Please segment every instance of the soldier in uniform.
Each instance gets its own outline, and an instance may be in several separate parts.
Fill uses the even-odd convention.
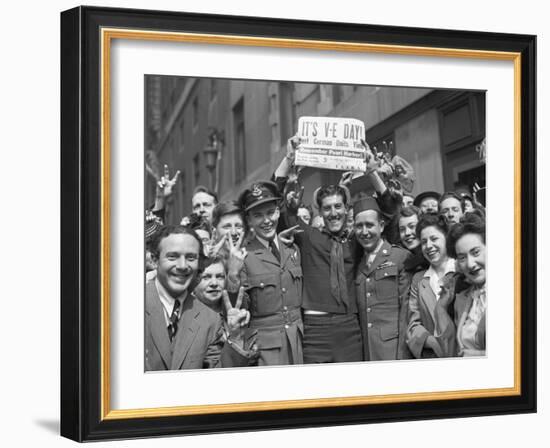
[[[409,255],[407,250],[390,244],[381,237],[386,222],[374,197],[367,197],[356,202],[353,207],[356,239],[364,250],[364,255],[358,267],[355,280],[356,294],[363,340],[363,352],[365,361],[402,359],[411,357],[406,344],[408,305],[408,293],[410,278],[405,269],[405,263]]]
[[[280,215],[278,189],[275,183],[267,181],[259,181],[241,193],[238,202],[241,208],[245,213],[248,225],[254,232],[254,238],[249,241],[244,249],[239,249],[238,244],[232,247],[230,257],[239,258],[238,251],[242,250],[245,254],[238,279],[231,273],[229,277],[230,290],[235,291],[239,285],[244,286],[249,297],[248,306],[251,315],[249,327],[251,331],[257,330],[257,344],[259,352],[259,365],[303,364],[302,342],[303,338],[303,325],[301,316],[302,294],[302,272],[299,249],[293,244],[287,246],[280,241],[276,231]],[[233,245],[232,239],[227,240]]]

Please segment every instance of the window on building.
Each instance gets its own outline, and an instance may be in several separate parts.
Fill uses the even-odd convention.
[[[297,123],[296,114],[296,109],[294,101],[294,84],[284,82],[279,85],[279,110],[280,118],[279,116],[280,128],[280,142],[286,142],[291,136],[295,135]]]
[[[185,148],[185,129],[184,125],[185,123],[182,117],[179,122],[179,136],[178,149],[179,153],[183,153]],[[183,114],[180,115],[183,116]]]
[[[180,188],[180,192],[178,200],[179,204],[179,216],[183,216],[185,212],[187,203],[190,203],[190,199],[188,202],[186,195],[187,191],[186,184],[186,173],[185,169],[180,169],[180,175],[178,181]]]
[[[193,158],[193,171],[194,186],[195,188],[198,184],[199,186],[200,176],[200,160],[198,152]]]
[[[245,135],[244,110],[244,102],[242,97],[233,108],[234,143],[234,159],[235,163],[234,168],[235,182],[239,183],[246,179],[246,158]]]
[[[192,108],[192,118],[193,128],[195,128],[197,127],[199,118],[198,117],[199,112],[198,103],[198,96],[197,96],[193,99]]]
[[[332,88],[333,106],[337,105],[342,101],[344,97],[343,86],[339,85],[333,85]]]

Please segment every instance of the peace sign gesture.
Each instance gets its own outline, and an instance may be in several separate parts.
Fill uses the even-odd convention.
[[[239,273],[243,268],[245,259],[247,255],[247,249],[241,246],[243,242],[245,234],[242,232],[237,242],[233,242],[233,238],[228,234],[226,234],[226,242],[229,254],[228,261],[228,272],[231,277],[238,277]]]
[[[157,182],[157,197],[162,197],[166,199],[167,198],[172,195],[173,188],[175,185],[180,174],[179,169],[170,180],[168,165],[164,164],[164,174]]]
[[[226,313],[226,320],[225,322],[229,337],[233,341],[243,341],[244,337],[244,330],[247,326],[250,320],[250,314],[248,310],[241,308],[244,295],[244,288],[240,286],[235,306],[232,305],[226,290],[224,290],[222,294],[223,302]]]
[[[212,258],[218,255],[219,252],[226,242],[226,238],[227,239],[229,235],[228,234],[224,234],[219,240],[219,241],[209,247],[208,258]]]

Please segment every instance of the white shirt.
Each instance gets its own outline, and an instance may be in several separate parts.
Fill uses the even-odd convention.
[[[175,304],[176,299],[171,296],[161,284],[157,278],[155,278],[155,285],[157,289],[158,295],[164,310],[165,321],[167,326],[170,324],[170,317],[172,314]],[[180,300],[180,307],[178,313],[178,318],[180,318],[182,313],[183,305],[182,307],[184,301],[187,296],[187,291],[177,298]]]
[[[446,264],[445,262],[443,275],[440,279],[436,271],[430,266],[424,275],[424,278],[429,278],[429,283],[432,290],[437,300],[439,300],[439,297],[441,289],[441,283],[442,279],[447,273],[451,272],[455,272],[455,259],[449,258]]]

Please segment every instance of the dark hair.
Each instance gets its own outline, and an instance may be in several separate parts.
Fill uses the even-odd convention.
[[[413,205],[409,206],[399,208],[399,219],[403,217],[408,217],[415,216],[420,217],[421,214],[419,208]]]
[[[475,213],[467,213],[460,221],[460,222],[452,226],[450,230],[446,241],[448,254],[453,258],[457,258],[456,249],[456,242],[462,237],[467,234],[476,234],[480,236],[485,245],[485,220]]]
[[[201,240],[193,229],[180,225],[166,225],[161,228],[155,235],[151,243],[150,248],[151,254],[154,258],[158,260],[160,253],[159,247],[162,240],[170,235],[175,234],[189,235],[197,241],[199,245],[199,270],[204,260],[203,249],[202,241]]]
[[[442,233],[446,236],[448,231],[448,226],[446,220],[443,216],[435,213],[424,213],[419,219],[419,221],[416,226],[416,235],[420,240],[421,231],[428,227],[434,227],[438,229]]]
[[[211,226],[208,222],[204,216],[195,213],[191,213],[188,217],[189,223],[185,226],[193,230],[202,230],[207,231],[211,236]]]
[[[239,215],[246,230],[246,222],[243,210],[233,200],[228,202],[222,202],[216,205],[213,210],[212,215],[212,225],[215,229],[223,216],[232,215],[234,214]]]
[[[454,192],[449,191],[451,192],[446,192],[440,197],[439,202],[439,207],[441,210],[441,203],[445,200],[449,198],[453,198],[457,200],[460,203],[461,211],[464,212],[464,203],[463,198]]]
[[[343,201],[346,206],[348,205],[347,200],[347,196],[346,192],[344,188],[338,185],[328,185],[320,188],[316,196],[316,200],[318,208],[321,209],[323,199],[327,197],[337,195],[341,196]]]
[[[216,193],[207,188],[203,186],[197,186],[194,190],[192,195],[192,199],[196,194],[201,193],[205,193],[213,197],[216,204],[218,203],[218,197]]]

